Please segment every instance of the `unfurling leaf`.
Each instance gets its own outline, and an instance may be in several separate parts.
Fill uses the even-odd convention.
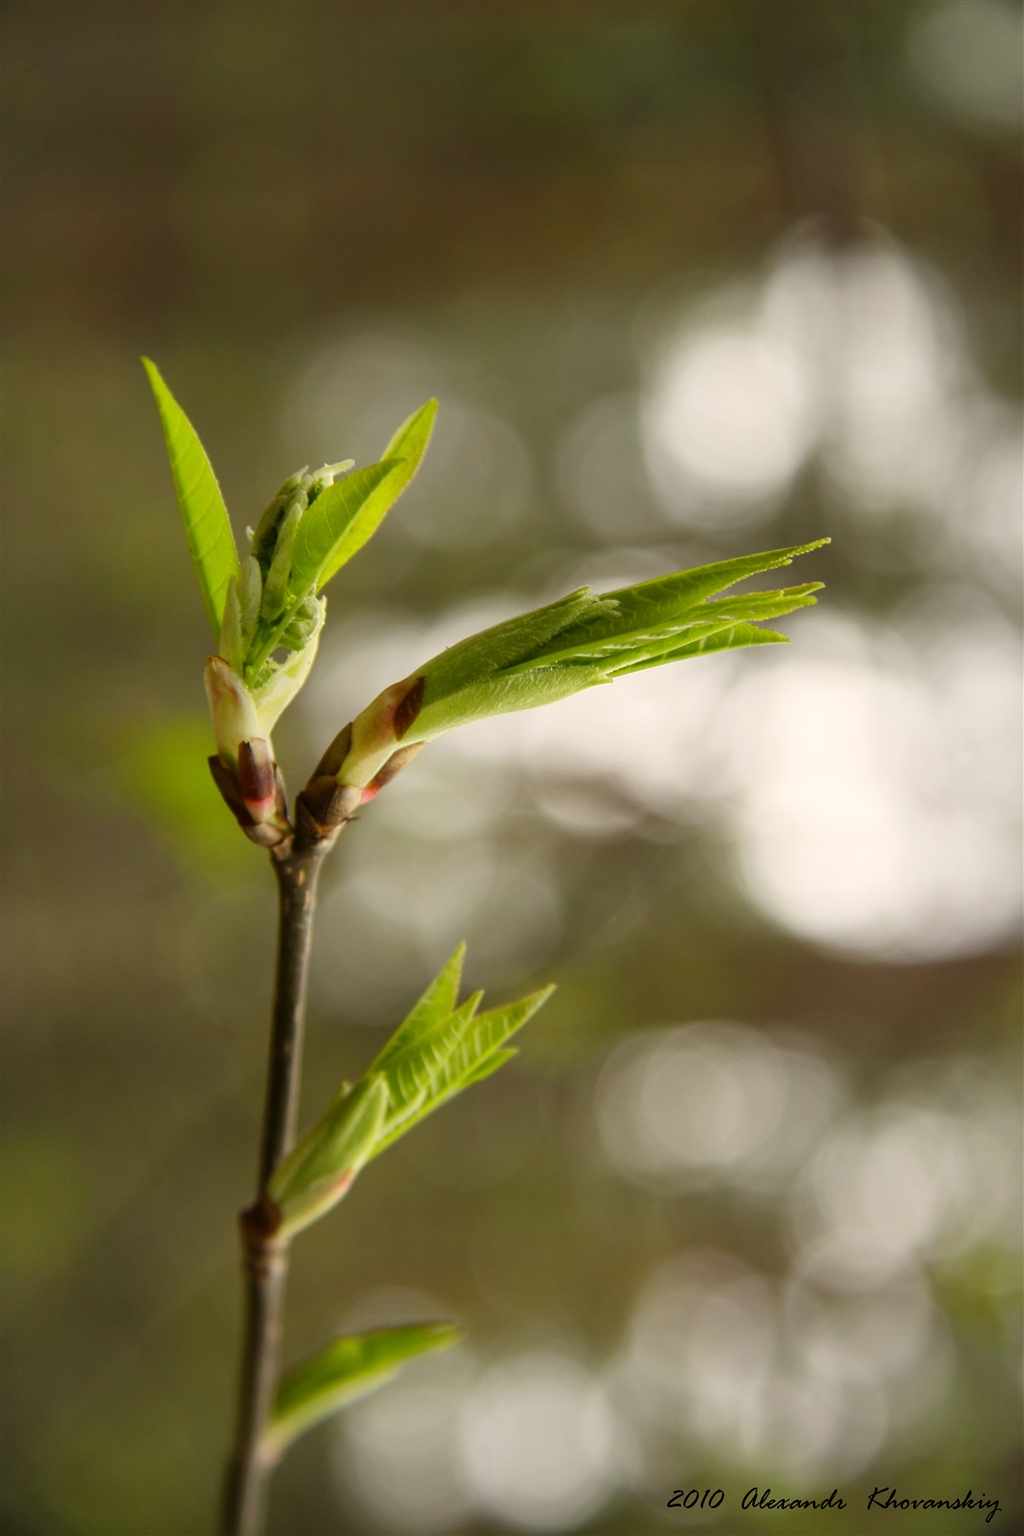
[[[461,1339],[461,1331],[452,1324],[442,1322],[401,1325],[338,1338],[285,1375],[279,1386],[273,1413],[263,1441],[263,1451],[269,1461],[275,1463],[296,1438],[346,1405],[391,1379],[405,1362],[417,1356],[449,1347]]]
[[[167,387],[154,363],[149,358],[142,358],[160,415],[173,478],[191,555],[214,636],[219,641],[229,582],[239,575],[239,562],[229,519],[216,477],[196,432]]]
[[[262,575],[259,563],[251,554],[241,564],[238,588],[242,637],[244,653],[247,654],[257,626],[262,598]]]
[[[267,1189],[280,1214],[279,1234],[288,1238],[322,1216],[345,1195],[362,1167],[446,1100],[490,1074],[515,1054],[505,1043],[545,1002],[555,988],[549,986],[520,1001],[477,1016],[482,992],[456,1006],[465,948],[461,944],[355,1087],[343,1086],[331,1107],[278,1166]]]
[[[272,559],[264,581],[260,616],[271,624],[280,617],[288,605],[288,585],[292,567],[293,550],[299,528],[305,509],[303,503],[298,502],[288,510],[279,529]]]
[[[555,991],[551,985],[517,1002],[477,1015],[482,993],[473,994],[460,1008],[455,1006],[466,946],[461,945],[368,1070],[384,1076],[389,1088],[389,1113],[371,1156],[376,1156],[449,1099],[512,1057],[516,1051],[503,1049],[508,1039],[531,1018]]]
[[[557,602],[491,628],[454,645],[385,690],[353,721],[348,753],[337,772],[338,783],[363,788],[371,783],[398,747],[408,748],[475,719],[535,707],[645,668],[720,650],[766,643],[785,643],[785,636],[755,628],[756,623],[813,604],[822,582],[719,599],[715,595],[746,577],[790,564],[793,558],[830,542],[823,538],[812,543],[716,563],[597,596],[586,587]]]

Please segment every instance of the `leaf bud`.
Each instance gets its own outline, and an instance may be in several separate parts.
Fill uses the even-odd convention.
[[[275,820],[277,808],[277,781],[274,762],[268,740],[258,737],[240,743],[238,753],[238,779],[244,805],[255,823],[266,823]]]
[[[323,619],[319,602],[314,596],[306,599],[300,604],[287,627],[280,636],[280,645],[291,650],[301,650],[318,630]]]
[[[389,1091],[385,1077],[378,1073],[367,1077],[353,1089],[346,1084],[322,1119],[305,1135],[279,1165],[268,1184],[267,1194],[280,1212],[281,1223],[277,1233],[288,1238],[320,1217],[342,1198],[360,1170],[371,1157],[384,1126],[389,1103]]]
[[[267,735],[261,728],[253,696],[233,668],[220,656],[211,656],[207,662],[204,678],[218,753],[222,763],[237,774],[238,768],[239,743]]]
[[[412,726],[420,710],[424,689],[424,678],[414,677],[386,688],[353,723],[350,749],[338,773],[339,782],[366,788],[400,745],[403,737]]]
[[[252,538],[252,554],[264,569],[268,568],[272,559],[277,539],[278,530],[285,514],[296,493],[301,493],[301,486],[308,467],[303,467],[284,482],[262,515]]]
[[[259,846],[270,848],[278,846],[290,837],[291,829],[288,822],[285,789],[279,770],[274,764],[274,814],[264,821],[255,820],[245,799],[239,779],[232,770],[225,766],[217,756],[211,756],[208,761],[212,776],[224,800],[247,837]],[[246,743],[240,746],[240,760],[244,754]]]
[[[323,490],[333,483],[335,475],[345,472],[353,468],[355,463],[355,459],[349,459],[330,465],[325,465],[320,469],[307,477],[305,487],[310,506]]]

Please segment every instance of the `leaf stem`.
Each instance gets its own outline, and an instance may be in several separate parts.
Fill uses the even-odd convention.
[[[323,858],[330,844],[305,841],[299,836],[287,854],[272,857],[279,890],[279,918],[276,975],[256,1203],[240,1216],[245,1277],[245,1312],[235,1445],[228,1473],[222,1530],[225,1536],[258,1536],[263,1529],[272,1459],[268,1454],[263,1437],[277,1388],[278,1361],[289,1258],[289,1243],[275,1235],[277,1211],[265,1193],[269,1178],[294,1141],[299,1092],[309,964],[318,879]]]

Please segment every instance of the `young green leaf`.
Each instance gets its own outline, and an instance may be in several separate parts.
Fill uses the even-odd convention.
[[[229,519],[216,477],[197,434],[167,387],[154,363],[149,358],[142,358],[160,415],[173,478],[191,555],[214,636],[219,641],[229,581],[239,576],[239,562]]]
[[[616,679],[663,663],[712,654],[718,651],[770,644],[788,644],[788,637],[775,631],[742,622],[695,637],[680,637],[679,648],[620,666],[613,675]]]
[[[516,1053],[501,1050],[507,1040],[539,1009],[555,989],[551,986],[522,1000],[479,1016],[475,1015],[482,993],[473,994],[461,1007],[456,1007],[457,993],[466,946],[459,947],[372,1064],[368,1075],[381,1074],[389,1085],[388,1117],[371,1156],[378,1154],[447,1099],[485,1075]]]
[[[238,588],[240,608],[240,623],[243,652],[247,653],[257,626],[262,598],[262,573],[258,561],[251,555],[242,561]]]
[[[573,632],[588,621],[615,616],[603,597],[596,597],[590,588],[582,588],[543,608],[526,613],[473,636],[448,648],[421,670],[426,674],[432,697],[446,697],[498,674],[508,675],[521,668],[535,665],[533,658],[545,652],[564,632]]]
[[[473,720],[547,704],[633,671],[723,649],[784,641],[785,637],[759,633],[755,622],[813,604],[821,583],[712,600],[714,594],[748,576],[789,564],[795,557],[829,542],[824,541],[742,557],[596,596],[587,587],[555,603],[472,636],[428,661],[403,681],[384,690],[352,723],[349,750],[337,774],[339,783],[365,789],[397,749],[411,747]]]
[[[233,577],[228,584],[222,619],[219,641],[219,654],[237,674],[241,675],[244,666],[245,646],[243,637],[241,607],[237,581]]]
[[[372,1159],[448,1100],[468,1087],[488,1076],[517,1053],[504,1045],[544,1004],[555,989],[549,986],[519,1001],[474,1017],[478,994],[453,1015],[450,1022],[459,1026],[450,1035],[439,1026],[437,1033],[439,1048],[433,1053],[425,1088],[403,1100],[398,1067],[404,1060],[400,1057],[393,1067],[385,1070],[393,1107],[371,1154]],[[417,1065],[428,1055],[429,1040],[423,1042]],[[381,1069],[379,1057],[374,1069]]]
[[[519,1001],[477,1016],[481,992],[456,1005],[465,947],[461,944],[353,1089],[345,1083],[333,1103],[277,1167],[266,1190],[279,1212],[278,1234],[290,1238],[331,1209],[346,1194],[361,1168],[419,1121],[464,1088],[484,1078],[514,1055],[505,1044],[550,997],[552,986]]]
[[[292,555],[288,591],[293,605],[324,584],[326,578],[323,573],[354,526],[358,526],[368,508],[372,508],[380,492],[389,506],[398,494],[397,488],[390,494],[400,477],[402,460],[387,459],[353,473],[323,490],[299,522]]]
[[[373,1065],[376,1070],[385,1071],[394,1060],[444,1022],[456,1009],[466,950],[464,941],[457,948],[377,1057]]]
[[[319,590],[356,554],[376,531],[387,512],[416,474],[429,442],[438,407],[438,401],[432,398],[411,415],[396,431],[384,451],[381,462],[399,460],[401,466],[380,485],[350,522],[319,573],[317,584]]]
[[[318,611],[316,622],[301,650],[297,650],[279,665],[270,663],[273,669],[268,679],[252,691],[260,723],[260,734],[269,737],[279,717],[304,685],[316,655],[324,617],[325,600],[315,600]]]
[[[578,629],[560,634],[537,654],[507,670],[505,675],[573,661],[610,663],[614,669],[618,659],[636,661],[642,652],[655,653],[652,648],[671,647],[676,639],[695,638],[740,621],[749,623],[783,615],[814,602],[813,593],[821,589],[822,583],[811,583],[774,592],[762,592],[705,601],[684,608],[670,600],[659,605],[649,601],[641,605],[632,601],[639,588],[619,594],[607,594],[608,604],[617,606],[614,616],[586,626],[590,634],[581,640]]]
[[[437,1083],[444,1079],[447,1062],[457,1051],[479,1005],[483,993],[478,992],[452,1013],[440,1020],[427,1032],[391,1058],[382,1074],[388,1084],[389,1110],[371,1156],[393,1138],[398,1126],[403,1131],[433,1108]],[[376,1061],[371,1071],[379,1069]]]
[[[397,430],[379,463],[363,469],[321,490],[301,522],[295,544],[289,588],[293,601],[319,589],[369,540],[388,510],[415,475],[428,442],[438,402],[430,400]]]
[[[338,1338],[284,1376],[278,1389],[274,1410],[263,1441],[263,1450],[268,1460],[275,1463],[296,1438],[343,1407],[394,1377],[403,1364],[414,1357],[449,1347],[461,1339],[461,1331],[451,1323],[419,1323],[379,1329]]]
[[[272,625],[289,607],[289,585],[293,562],[294,545],[305,509],[300,502],[287,511],[278,531],[274,553],[263,583],[263,594],[259,616]]]
[[[533,655],[537,665],[552,661],[564,652],[585,652],[588,646],[615,639],[621,643],[672,627],[684,625],[714,606],[706,600],[743,579],[791,564],[793,559],[829,543],[826,538],[803,545],[763,552],[678,572],[629,587],[602,594],[605,610],[561,632]],[[821,588],[821,582],[781,593],[755,593],[740,601],[805,595]]]

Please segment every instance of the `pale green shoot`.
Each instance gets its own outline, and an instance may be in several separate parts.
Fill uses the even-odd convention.
[[[322,1216],[345,1195],[362,1167],[451,1097],[489,1075],[517,1053],[505,1045],[554,992],[550,986],[512,1004],[477,1015],[481,991],[456,1007],[465,949],[461,944],[355,1087],[344,1084],[326,1114],[305,1134],[276,1170],[267,1189],[280,1214],[279,1234],[290,1237]]]

